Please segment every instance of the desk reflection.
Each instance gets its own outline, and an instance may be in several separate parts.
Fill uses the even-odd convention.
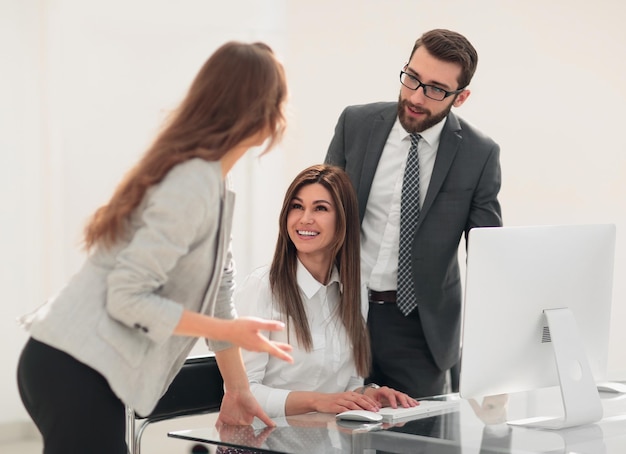
[[[557,389],[509,395],[493,396],[477,400],[461,400],[452,412],[434,415],[424,415],[412,420],[395,424],[336,421],[334,415],[315,413],[275,419],[277,427],[269,428],[260,423],[250,426],[227,426],[185,430],[169,433],[173,437],[224,446],[245,449],[234,452],[228,448],[220,448],[220,454],[256,452],[299,454],[303,453],[416,454],[496,454],[545,453],[556,454],[574,452],[578,454],[621,454],[626,452],[626,399],[603,399],[605,416],[600,423],[559,430],[543,430],[507,424],[506,420],[523,418],[539,414],[549,414],[560,401]]]
[[[507,423],[507,411],[508,395],[502,394],[503,395],[488,396],[484,397],[480,405],[476,399],[469,399],[468,402],[474,413],[484,425],[482,432],[482,437],[479,454],[511,453],[512,435],[512,429]]]
[[[275,419],[277,426],[271,429],[263,426],[232,426],[224,425],[217,429],[220,443],[227,446],[220,446],[216,452],[223,454],[246,454],[255,452],[306,453],[310,452],[334,454],[367,452],[369,454],[431,453],[460,454],[459,438],[459,419],[456,411],[441,415],[431,416],[409,421],[392,424],[386,423],[363,423],[335,420],[334,415],[315,413]],[[433,443],[446,449],[433,451]],[[255,449],[253,450],[239,447],[247,446]]]
[[[460,420],[458,411],[454,411],[438,415],[422,417],[391,425],[385,430],[381,432],[371,433],[368,441],[370,452],[379,454],[430,453],[461,454]],[[355,452],[363,452],[359,450]]]
[[[475,415],[485,424],[479,454],[512,454],[520,452],[557,453],[566,454],[572,452],[583,454],[606,454],[606,447],[604,441],[604,434],[601,427],[595,424],[557,430],[542,430],[519,427],[513,427],[507,424],[507,411],[508,395],[486,396],[480,405],[475,399],[469,399],[468,401]]]
[[[361,424],[351,427],[341,426],[337,424],[333,415],[318,413],[313,413],[283,418],[273,418],[278,426],[271,428],[254,424],[250,426],[233,426],[223,425],[216,427],[219,433],[219,438],[222,443],[234,446],[249,446],[257,449],[253,451],[242,448],[226,447],[219,447],[216,453],[225,454],[245,454],[253,452],[261,452],[302,453],[306,452],[325,453],[329,454],[351,452],[352,440],[352,435],[359,432],[380,429],[382,424]]]

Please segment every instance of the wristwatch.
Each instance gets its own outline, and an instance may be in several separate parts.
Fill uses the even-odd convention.
[[[370,388],[374,389],[378,389],[381,387],[375,383],[370,383],[363,386],[360,391],[360,394],[364,394],[366,390],[366,389]]]

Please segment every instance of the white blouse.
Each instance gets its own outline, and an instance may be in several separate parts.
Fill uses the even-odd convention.
[[[298,260],[297,280],[310,328],[313,342],[312,351],[307,351],[298,345],[294,327],[290,325],[290,335],[285,331],[262,333],[272,340],[289,343],[293,346],[294,364],[290,364],[267,354],[242,350],[248,376],[253,394],[265,412],[271,417],[285,416],[285,403],[290,390],[333,393],[356,389],[363,384],[363,378],[358,376],[353,359],[351,344],[344,327],[338,318],[336,309],[339,302],[340,288],[338,269],[333,269],[329,284],[325,286],[318,282]],[[269,282],[269,265],[256,270],[248,276],[242,286],[235,294],[235,303],[239,316],[254,316],[276,320],[286,321],[278,309],[278,304],[274,302]]]

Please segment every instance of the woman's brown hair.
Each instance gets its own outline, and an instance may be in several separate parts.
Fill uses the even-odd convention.
[[[279,218],[279,233],[274,256],[270,269],[270,285],[286,324],[294,323],[297,340],[309,352],[312,347],[312,339],[305,310],[297,283],[297,251],[287,232],[287,217],[291,207],[292,200],[303,186],[318,183],[325,187],[329,192],[337,209],[335,242],[332,248],[334,257],[333,264],[338,268],[342,289],[337,314],[346,330],[352,345],[355,364],[359,375],[365,376],[369,375],[371,360],[369,338],[366,326],[361,311],[360,284],[360,231],[358,205],[355,192],[348,176],[341,168],[328,165],[315,165],[304,170],[298,174],[287,190]],[[328,269],[328,277],[332,270]]]
[[[156,139],[141,159],[127,174],[117,187],[109,202],[95,212],[85,228],[84,241],[87,250],[97,244],[111,246],[123,233],[125,222],[130,214],[140,203],[149,187],[160,182],[173,167],[192,158],[200,158],[210,161],[220,160],[226,153],[247,138],[266,130],[270,133],[265,152],[281,139],[285,128],[283,106],[287,96],[287,86],[283,67],[276,59],[270,47],[263,43],[248,44],[236,42],[228,42],[216,50],[205,63],[195,78],[186,96]]]

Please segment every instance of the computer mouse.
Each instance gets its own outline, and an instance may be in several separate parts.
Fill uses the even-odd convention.
[[[349,410],[340,413],[336,415],[336,419],[343,420],[357,421],[366,422],[378,422],[382,421],[383,417],[381,414],[375,412],[364,410]]]

